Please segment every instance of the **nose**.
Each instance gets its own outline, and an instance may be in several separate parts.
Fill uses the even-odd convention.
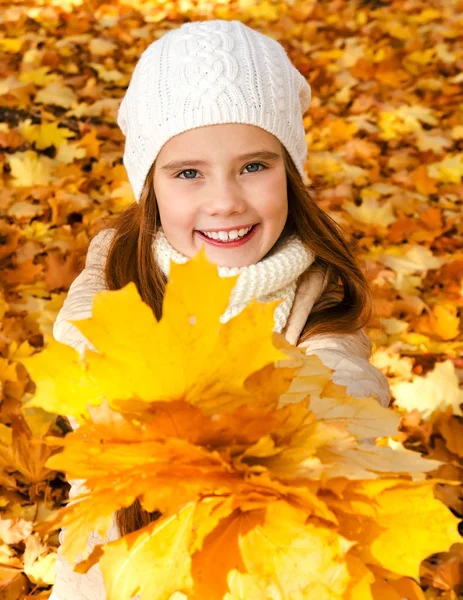
[[[211,216],[224,216],[240,214],[244,213],[247,208],[247,203],[243,191],[237,183],[229,180],[221,180],[210,186],[205,194],[203,208],[206,213]]]

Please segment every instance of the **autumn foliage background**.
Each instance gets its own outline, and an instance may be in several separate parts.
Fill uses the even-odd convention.
[[[0,158],[3,174],[0,190],[0,318],[0,380],[2,388],[0,439],[0,540],[0,598],[49,597],[57,535],[45,547],[34,533],[34,525],[58,509],[67,497],[68,485],[61,474],[44,467],[51,449],[30,443],[48,431],[64,436],[66,423],[38,409],[21,410],[24,395],[32,386],[19,360],[41,349],[51,337],[51,327],[70,284],[83,267],[89,240],[133,199],[122,163],[123,137],[115,122],[116,112],[138,57],[151,41],[185,21],[214,18],[238,19],[279,40],[312,87],[314,99],[305,119],[309,156],[306,166],[307,179],[321,207],[332,215],[354,238],[375,298],[375,314],[367,331],[374,344],[372,362],[389,377],[395,406],[402,417],[402,433],[396,441],[445,463],[435,474],[444,480],[461,481],[463,458],[462,382],[463,372],[461,320],[463,301],[462,201],[463,197],[463,62],[461,1],[439,0],[431,4],[415,0],[390,2],[314,1],[187,0],[109,2],[7,2],[1,5]],[[458,598],[463,586],[463,547],[456,543],[450,552],[431,557],[421,565],[421,583],[427,598]],[[435,492],[457,516],[463,517],[462,488],[441,483]]]

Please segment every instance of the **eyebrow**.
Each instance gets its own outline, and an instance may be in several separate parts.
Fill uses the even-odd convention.
[[[207,161],[190,159],[185,159],[179,160],[172,161],[162,166],[160,170],[169,171],[184,168],[182,167],[206,166],[210,164]],[[263,160],[275,161],[282,157],[280,154],[270,151],[262,150],[263,151],[258,151],[242,154],[236,157],[235,160],[246,160],[255,158],[259,158]]]

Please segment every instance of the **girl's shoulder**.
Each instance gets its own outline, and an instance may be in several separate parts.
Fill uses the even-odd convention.
[[[86,266],[103,263],[116,230],[113,228],[106,228],[99,231],[90,241],[87,253],[86,262]]]
[[[115,234],[116,230],[113,228],[108,227],[100,230],[91,240],[89,246],[89,250],[97,247],[103,248],[109,246]]]

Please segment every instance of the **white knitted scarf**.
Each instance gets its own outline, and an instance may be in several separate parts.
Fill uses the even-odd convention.
[[[281,333],[287,322],[293,303],[299,276],[307,270],[314,260],[312,252],[305,246],[297,235],[293,234],[285,240],[277,242],[269,255],[257,263],[248,266],[238,267],[230,267],[218,266],[219,277],[230,277],[240,275],[231,293],[228,307],[220,319],[220,323],[225,323],[238,314],[254,299],[263,302],[267,302],[281,299],[282,301],[277,307],[274,313],[274,332]],[[159,228],[153,243],[156,259],[163,273],[168,277],[171,261],[178,264],[185,264],[189,259],[174,249],[167,239],[163,231]]]

